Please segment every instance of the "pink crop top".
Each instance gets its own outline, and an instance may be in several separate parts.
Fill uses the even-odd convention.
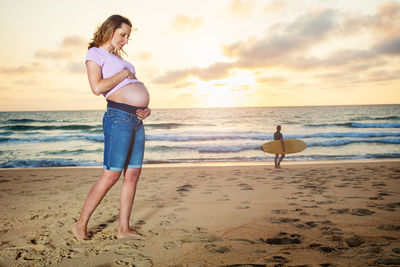
[[[93,61],[101,67],[103,79],[105,79],[113,76],[124,69],[124,68],[128,68],[135,75],[135,70],[134,66],[130,63],[122,59],[115,55],[110,53],[101,47],[93,47],[88,50],[85,59],[85,64],[89,60]],[[134,79],[126,78],[118,84],[108,92],[103,94],[106,98],[124,86],[130,83],[141,82],[135,79]]]

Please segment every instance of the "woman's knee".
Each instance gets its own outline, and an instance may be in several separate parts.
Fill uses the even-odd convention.
[[[137,169],[129,169],[125,172],[124,179],[125,181],[132,182],[137,182],[141,173],[141,169],[139,168],[135,168]]]
[[[112,184],[115,184],[118,180],[121,174],[121,172],[120,171],[116,171],[104,170],[103,173],[102,178],[106,181]]]

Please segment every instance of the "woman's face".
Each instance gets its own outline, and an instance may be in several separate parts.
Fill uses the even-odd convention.
[[[111,42],[111,44],[115,49],[120,50],[122,49],[124,45],[128,43],[128,41],[131,31],[131,27],[128,25],[124,23],[122,23],[120,28],[117,28],[114,32]]]

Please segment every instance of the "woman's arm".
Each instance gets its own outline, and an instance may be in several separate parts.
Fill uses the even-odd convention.
[[[113,88],[127,77],[132,78],[135,76],[126,68],[120,72],[109,78],[103,79],[101,69],[99,65],[89,59],[86,63],[87,70],[89,82],[92,92],[97,96],[101,94],[105,93]]]

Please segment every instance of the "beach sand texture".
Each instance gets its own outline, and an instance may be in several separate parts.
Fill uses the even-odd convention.
[[[71,227],[76,220],[88,192],[100,175],[101,168],[66,168],[6,169],[0,170],[1,239],[0,248],[0,266],[227,266],[233,265],[262,266],[387,266],[400,264],[400,162],[353,163],[286,165],[280,170],[273,169],[272,164],[250,166],[147,167],[143,169],[133,209],[131,222],[142,235],[142,239],[116,239],[119,211],[119,195],[122,178],[109,192],[93,215],[89,225],[90,241],[76,241],[71,232]]]

